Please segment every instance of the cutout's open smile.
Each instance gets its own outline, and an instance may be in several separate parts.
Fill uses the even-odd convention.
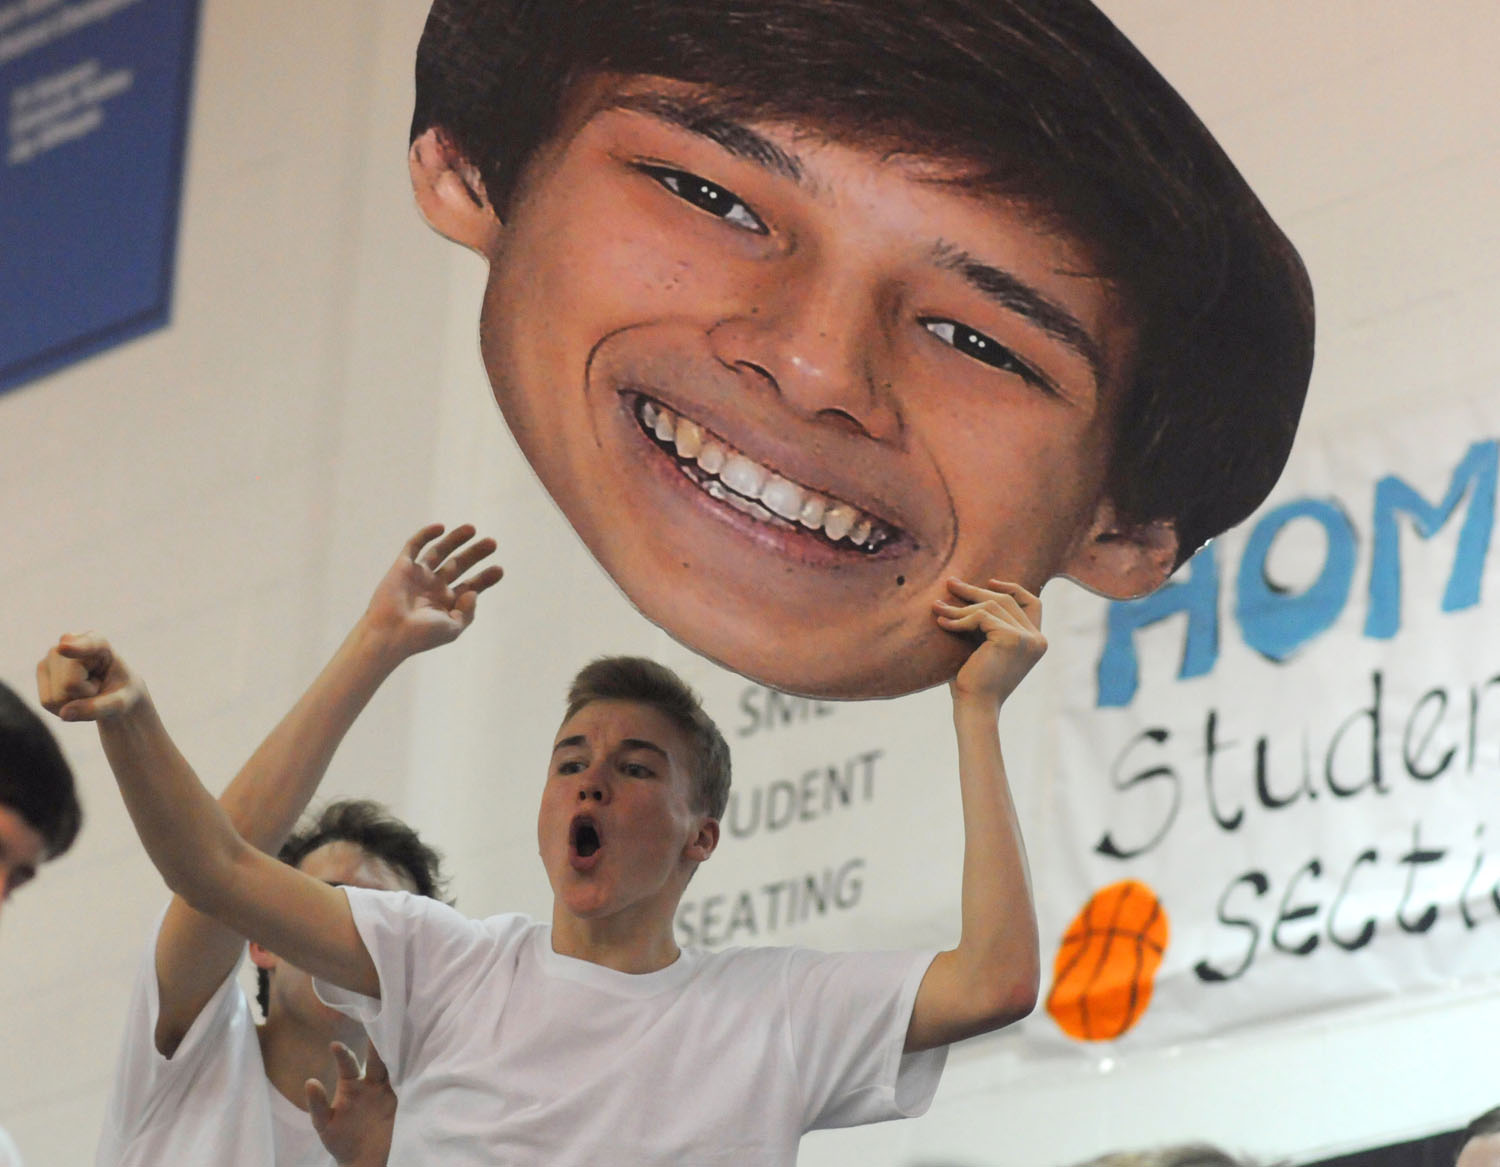
[[[637,394],[634,411],[637,423],[659,448],[673,457],[682,473],[711,498],[763,523],[818,536],[827,544],[844,551],[872,555],[900,533],[884,521],[836,498],[831,498],[785,477],[752,459],[710,431],[643,394]]]

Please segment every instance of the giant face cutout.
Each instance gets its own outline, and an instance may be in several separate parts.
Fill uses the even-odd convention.
[[[1119,523],[1108,486],[1127,384],[1135,374],[1138,330],[1129,306],[1083,244],[1015,199],[974,188],[956,164],[854,144],[793,120],[712,113],[713,90],[663,77],[595,75],[568,90],[555,130],[530,155],[501,211],[488,198],[481,172],[439,125],[416,135],[410,161],[419,203],[436,228],[486,257],[491,271],[481,315],[481,348],[496,399],[522,451],[581,539],[640,611],[684,644],[753,679],[790,692],[844,698],[898,695],[951,678],[971,646],[935,626],[931,611],[950,579],[1015,581],[1034,591],[1059,573],[1118,598],[1146,593],[1167,578],[1179,548],[1170,518]]]

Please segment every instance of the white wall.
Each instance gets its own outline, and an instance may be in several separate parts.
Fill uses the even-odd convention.
[[[474,344],[479,266],[429,235],[410,208],[403,161],[412,51],[425,7],[419,0],[204,0],[173,325],[168,329],[0,398],[1,676],[26,690],[33,662],[57,632],[89,626],[108,632],[143,672],[184,750],[212,785],[221,784],[317,668],[408,531],[429,518],[480,520],[520,562],[462,643],[408,669],[380,696],[337,760],[327,790],[388,798],[450,852],[461,906],[476,912],[546,903],[533,843],[532,777],[565,677],[592,651],[646,650],[681,666],[728,713],[740,684],[686,655],[634,615],[579,548],[524,469],[488,399]],[[1112,0],[1104,6],[1201,113],[1301,250],[1318,288],[1320,353],[1303,434],[1310,438],[1419,409],[1436,397],[1486,391],[1500,370],[1499,126],[1493,84],[1500,6],[1481,0]],[[917,1123],[809,1137],[803,1162],[1057,1164],[1118,1146],[1200,1135],[1265,1157],[1310,1155],[1450,1126],[1498,1100],[1488,1049],[1500,1006],[1481,998],[1436,1012],[1338,1018],[1050,1077],[1023,1077],[989,1044],[958,1051],[931,1115]],[[0,960],[0,1115],[34,1165],[88,1162],[109,1079],[129,981],[163,889],[139,850],[89,729],[60,733],[82,780],[88,821],[79,845],[6,908]],[[575,615],[538,627],[525,614],[559,591],[576,598]],[[1049,756],[1014,711],[1006,725],[1021,764]],[[945,718],[938,693],[904,706]]]
[[[197,66],[173,321],[168,329],[0,398],[0,531],[4,531],[0,674],[27,692],[35,656],[63,629],[104,629],[141,667],[183,747],[212,785],[221,785],[331,650],[405,533],[427,519],[436,416],[428,395],[433,339],[443,333],[446,256],[410,212],[404,162],[412,51],[423,13],[413,3],[205,2]],[[164,890],[141,852],[89,732],[60,735],[81,779],[87,820],[78,846],[6,909],[0,979],[0,1118],[36,1165],[90,1162],[132,974]],[[411,690],[398,678],[340,759],[331,789],[400,798]]]

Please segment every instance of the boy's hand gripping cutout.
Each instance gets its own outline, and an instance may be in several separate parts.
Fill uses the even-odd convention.
[[[993,579],[986,588],[950,578],[947,586],[951,598],[934,602],[933,615],[940,628],[978,643],[950,684],[958,750],[959,778],[964,824],[964,857],[961,896],[961,932],[958,946],[935,957],[919,988],[907,1034],[906,1050],[915,1052],[998,1029],[1026,1015],[1034,1007],[1038,990],[1039,958],[1036,922],[1023,843],[1001,755],[998,727],[999,707],[1045,651],[1039,599],[1019,585]]]
[[[1000,705],[1042,656],[1048,645],[1040,630],[1043,606],[1038,598],[1018,584],[992,579],[987,588],[950,578],[947,585],[953,601],[936,601],[933,610],[938,624],[948,631],[983,639],[949,684],[955,700],[980,700]]]

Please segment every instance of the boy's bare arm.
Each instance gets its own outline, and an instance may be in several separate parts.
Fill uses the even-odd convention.
[[[957,740],[965,841],[961,899],[962,929],[958,946],[935,957],[915,999],[905,1047],[908,1052],[931,1048],[1000,1028],[1027,1015],[1036,1006],[1040,969],[1037,928],[1024,847],[1001,756],[998,728],[999,707],[1046,649],[1040,630],[1041,602],[1020,586],[992,580],[988,588],[950,580],[953,601],[935,604],[937,623],[950,632],[984,638],[950,685]]]
[[[307,972],[366,995],[379,994],[375,968],[359,937],[344,893],[252,847],[235,831],[225,811],[201,783],[168,736],[144,686],[100,636],[64,636],[38,666],[39,693],[44,706],[66,720],[97,720],[101,741],[138,834],[168,886],[195,908],[237,933],[261,943]]]
[[[272,854],[280,847],[313,796],[340,742],[380,685],[406,657],[455,640],[473,619],[478,595],[500,579],[500,568],[494,565],[463,578],[496,548],[491,539],[474,540],[474,527],[465,525],[446,533],[434,523],[413,534],[381,580],[363,614],[322,672],[236,775],[219,799],[234,828],[251,846]],[[159,1052],[170,1057],[192,1024],[239,959],[245,938],[192,908],[178,895],[168,908],[154,952],[160,1005],[154,1040]]]
[[[459,528],[429,547],[442,528],[432,525],[414,536],[380,584],[364,616],[324,672],[225,791],[222,806],[201,804],[202,787],[162,727],[144,687],[98,637],[66,637],[37,668],[42,702],[67,720],[99,720],[101,737],[143,841],[171,887],[182,894],[170,910],[156,954],[163,1013],[156,1035],[158,1047],[170,1054],[213,991],[233,967],[247,933],[287,959],[316,972],[292,950],[263,935],[238,928],[211,897],[225,859],[244,867],[241,891],[269,880],[265,903],[279,910],[283,896],[313,912],[320,903],[347,917],[344,895],[260,853],[279,845],[310,798],[339,741],[381,681],[405,656],[454,639],[472,619],[478,594],[500,578],[499,567],[489,567],[458,583],[460,577],[494,549],[489,539],[468,544],[473,528]],[[182,869],[173,849],[193,844],[195,827],[211,847],[200,869]],[[175,822],[184,833],[177,841],[163,825]],[[183,800],[152,803],[175,789]]]

